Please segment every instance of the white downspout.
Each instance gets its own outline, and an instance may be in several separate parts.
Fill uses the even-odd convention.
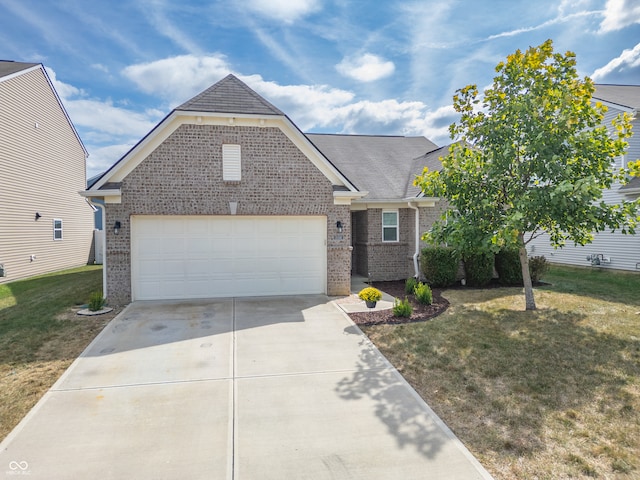
[[[103,275],[102,273],[103,281],[103,298],[107,298],[107,281],[106,277],[107,267],[106,244],[106,232],[105,228],[106,216],[106,211],[103,204],[98,203],[94,203],[92,198],[87,198],[88,202],[95,207],[102,209],[102,214],[101,219],[103,236],[104,236],[102,244],[102,259]]]
[[[419,264],[418,260],[420,251],[420,225],[419,208],[411,202],[408,202],[408,207],[415,211],[415,251],[413,257],[414,269],[415,273],[414,276],[416,279],[420,278],[420,273]]]

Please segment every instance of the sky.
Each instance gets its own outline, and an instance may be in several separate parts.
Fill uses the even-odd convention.
[[[472,83],[483,89],[491,85],[496,65],[517,49],[524,50],[552,38],[556,53],[575,52],[580,76],[590,76],[596,83],[640,84],[640,0],[234,0],[0,0],[0,59],[43,63],[89,154],[87,165],[88,178],[109,168],[173,109],[231,72],[285,113],[303,132],[356,134],[423,135],[441,146],[450,143],[447,127],[458,119],[451,103],[456,90]]]

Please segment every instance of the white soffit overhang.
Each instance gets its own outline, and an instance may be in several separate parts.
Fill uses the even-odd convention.
[[[182,125],[188,124],[201,125],[217,125],[279,128],[294,144],[324,175],[332,184],[348,188],[352,197],[362,194],[346,179],[286,116],[275,116],[240,114],[230,114],[206,112],[190,112],[174,110],[135,146],[83,195],[90,197],[100,197],[105,195],[99,188],[109,182],[120,182],[145,159],[176,130]]]
[[[392,209],[403,208],[407,208],[409,204],[415,207],[435,207],[440,200],[438,197],[409,197],[402,199],[370,199],[362,198],[354,200],[351,205],[353,210],[363,210],[377,208],[387,208]]]

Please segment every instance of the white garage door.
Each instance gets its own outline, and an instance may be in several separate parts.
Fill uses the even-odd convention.
[[[243,296],[258,296],[326,293],[326,218],[317,216],[278,217],[270,216],[131,216],[132,294],[134,300],[203,298]]]

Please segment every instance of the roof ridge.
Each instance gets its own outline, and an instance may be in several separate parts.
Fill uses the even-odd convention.
[[[233,74],[228,75],[198,94],[177,107],[176,110],[196,111],[226,113],[249,114],[283,115],[285,114],[252,89]]]
[[[21,62],[12,60],[0,60],[0,78],[7,77],[18,74],[24,71],[37,66],[42,65],[41,63]]]

